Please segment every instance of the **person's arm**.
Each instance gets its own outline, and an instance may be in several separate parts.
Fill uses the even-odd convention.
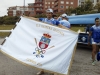
[[[90,45],[92,33],[93,32],[93,28],[91,27],[89,31],[88,42],[89,46]]]
[[[91,30],[89,33],[88,40],[88,44],[90,45],[91,38],[92,34]]]

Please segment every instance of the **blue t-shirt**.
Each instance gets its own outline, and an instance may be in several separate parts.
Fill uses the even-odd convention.
[[[66,20],[63,20],[59,21],[61,25],[66,26],[64,27],[70,28],[70,23]]]
[[[92,33],[92,38],[95,40],[93,41],[99,43],[100,41],[100,24],[99,26],[93,25],[90,29],[90,30]]]
[[[55,25],[59,25],[60,24],[59,21],[58,21],[53,18],[50,19],[50,20],[47,18],[39,18],[39,20],[46,23]]]

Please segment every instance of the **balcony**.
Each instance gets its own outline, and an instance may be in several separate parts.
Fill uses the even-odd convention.
[[[36,6],[33,7],[35,8],[43,8],[43,6],[36,5]]]

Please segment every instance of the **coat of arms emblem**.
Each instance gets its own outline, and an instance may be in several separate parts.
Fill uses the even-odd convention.
[[[44,33],[39,42],[37,46],[37,42],[36,37],[35,40],[37,47],[35,48],[35,52],[32,53],[36,55],[36,57],[43,57],[41,58],[45,57],[42,55],[45,54],[46,50],[46,47],[47,49],[51,40],[50,37],[51,39],[51,35],[47,33]],[[53,47],[55,46],[50,47],[49,49]]]

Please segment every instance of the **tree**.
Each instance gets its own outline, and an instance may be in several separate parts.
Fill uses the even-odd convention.
[[[98,13],[100,13],[100,3],[97,3],[94,8],[97,9]]]
[[[89,11],[93,10],[93,3],[89,0],[88,0],[85,2],[84,9],[85,11]]]

